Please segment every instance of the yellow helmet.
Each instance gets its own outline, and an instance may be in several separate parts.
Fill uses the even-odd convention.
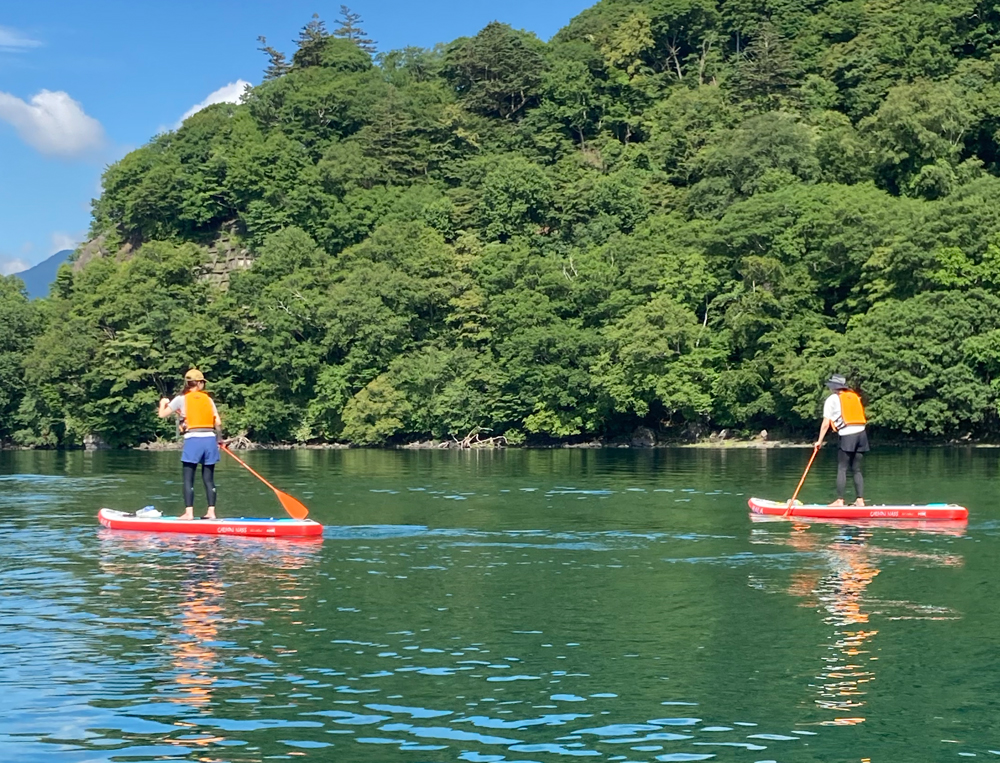
[[[195,368],[191,368],[184,376],[185,381],[190,381],[201,382],[205,381],[205,378],[201,371]]]

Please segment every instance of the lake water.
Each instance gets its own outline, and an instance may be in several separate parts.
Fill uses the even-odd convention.
[[[321,541],[132,534],[105,530],[94,519],[98,507],[180,509],[178,453],[0,452],[0,761],[256,761],[306,758],[319,761],[608,761],[938,761],[972,757],[1000,759],[1000,607],[996,606],[1000,552],[997,451],[964,449],[875,450],[865,463],[869,499],[900,502],[955,501],[970,507],[969,524],[915,529],[751,520],[746,498],[790,496],[809,451],[655,450],[462,452],[301,451],[248,453],[248,461],[277,485],[303,500],[326,529]],[[220,516],[272,516],[282,512],[272,493],[231,462],[218,468]],[[802,497],[831,501],[836,457],[829,447],[821,454]]]

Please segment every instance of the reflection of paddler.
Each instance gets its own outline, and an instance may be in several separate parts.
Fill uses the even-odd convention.
[[[827,596],[820,594],[820,599],[834,618],[834,625],[846,625],[869,622],[869,613],[862,611],[862,601],[864,593],[870,583],[881,571],[873,562],[871,552],[866,545],[871,533],[858,529],[854,535],[842,535],[829,549],[833,562],[834,574],[825,578],[826,588],[830,591]]]
[[[812,568],[803,568],[793,572],[788,594],[808,600],[802,602],[800,606],[811,607],[816,605],[815,590],[822,575],[822,571]],[[786,542],[796,550],[802,552],[811,552],[815,551],[817,544],[816,536],[809,532],[809,524],[795,524]]]
[[[874,657],[865,657],[870,651],[868,644],[879,632],[868,627],[872,612],[867,610],[865,597],[868,587],[880,573],[879,560],[886,556],[950,567],[962,565],[962,555],[929,553],[869,545],[874,531],[868,526],[840,525],[838,536],[827,544],[822,538],[827,526],[796,522],[787,536],[755,529],[753,542],[786,544],[806,556],[821,555],[827,563],[818,570],[813,564],[805,565],[793,572],[786,592],[801,600],[801,606],[820,606],[828,613],[823,621],[834,628],[830,652],[822,659],[827,664],[817,677],[815,703],[821,708],[837,714],[830,720],[822,721],[822,725],[852,725],[864,722],[865,718],[857,715],[857,709],[865,705],[866,684],[874,680]],[[942,619],[953,615],[936,607],[930,619]],[[923,534],[928,528],[906,525],[907,529],[916,534]],[[893,602],[894,606],[917,607],[906,602]],[[757,518],[764,524],[769,518]]]
[[[188,593],[180,606],[180,633],[175,645],[172,662],[177,671],[174,680],[178,688],[174,694],[168,697],[169,701],[196,707],[203,707],[211,704],[213,688],[218,679],[212,670],[218,658],[211,644],[217,639],[221,621],[223,586],[218,580],[188,580],[183,584]],[[179,719],[174,725],[190,727],[192,733],[180,738],[168,737],[163,740],[168,743],[186,747],[214,745],[225,741],[225,736],[209,734],[195,735],[200,730],[197,725]],[[212,574],[218,570],[217,560],[199,558],[198,574],[204,574],[205,565]]]
[[[831,665],[819,675],[817,706],[840,713],[864,706],[862,685],[872,680],[874,675],[855,662],[859,656],[868,652],[862,647],[878,631],[861,629],[849,631],[843,627],[868,623],[869,613],[863,610],[863,596],[867,587],[880,571],[872,562],[872,551],[867,545],[871,532],[858,528],[846,528],[830,546],[822,547],[819,539],[808,524],[796,524],[786,542],[798,551],[824,554],[829,564],[828,571],[810,570],[793,574],[787,593],[808,600],[802,603],[806,606],[819,604],[830,614],[824,621],[835,626],[836,639],[830,648],[839,654],[824,659]],[[863,722],[865,718],[840,716],[829,722],[838,725],[849,725]]]
[[[855,661],[869,651],[862,647],[879,632],[865,629],[847,630],[843,627],[869,623],[870,613],[863,610],[864,591],[881,571],[873,562],[871,553],[866,544],[870,534],[860,530],[856,535],[839,538],[830,548],[835,573],[823,579],[818,589],[818,597],[831,616],[826,620],[837,627],[839,637],[832,647],[841,653],[829,661],[833,664],[819,677],[826,682],[820,687],[820,698],[816,703],[826,709],[840,712],[861,707],[866,703],[861,699],[867,692],[861,687],[874,679],[874,674]],[[864,722],[864,717],[839,717],[832,722],[841,726]]]
[[[204,580],[194,583],[181,607],[180,623],[182,640],[178,642],[174,654],[174,665],[179,671],[175,680],[181,688],[181,695],[176,701],[196,705],[207,704],[211,699],[211,689],[217,678],[211,670],[216,659],[215,651],[207,644],[216,640],[218,635],[218,626],[222,611],[221,602],[224,587],[217,581]]]

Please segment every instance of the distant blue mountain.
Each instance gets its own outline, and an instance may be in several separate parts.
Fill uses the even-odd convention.
[[[45,260],[22,272],[15,274],[25,283],[30,299],[48,296],[50,285],[54,282],[59,268],[68,258],[74,250],[68,249],[57,252]]]

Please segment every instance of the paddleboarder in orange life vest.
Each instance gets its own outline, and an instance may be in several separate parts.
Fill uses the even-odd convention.
[[[158,414],[160,419],[179,414],[184,438],[182,454],[184,510],[181,520],[193,520],[194,490],[194,479],[198,464],[202,464],[202,478],[206,492],[208,507],[203,519],[216,519],[215,512],[217,493],[214,481],[214,465],[220,460],[221,420],[213,399],[204,391],[206,383],[204,375],[197,369],[191,369],[185,375],[185,391],[172,400],[164,397],[160,400]]]
[[[870,451],[866,428],[867,422],[862,402],[857,392],[850,389],[844,376],[835,374],[825,383],[831,391],[824,404],[822,424],[815,447],[820,448],[828,431],[833,428],[839,436],[837,484],[837,499],[830,506],[844,506],[847,468],[851,469],[857,497],[855,505],[864,506],[864,484],[862,470],[863,453]]]

